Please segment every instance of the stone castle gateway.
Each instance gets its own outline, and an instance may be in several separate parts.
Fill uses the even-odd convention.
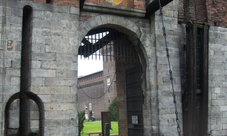
[[[227,86],[226,78],[227,36],[227,23],[226,10],[227,2],[215,0],[160,0],[163,10],[163,15],[159,11],[159,0],[153,0],[75,0],[1,0],[0,7],[1,24],[0,65],[0,96],[1,109],[0,116],[1,120],[0,135],[8,136],[13,135],[78,136],[77,79],[78,56],[91,54],[112,42],[113,56],[115,60],[116,88],[117,92],[119,120],[119,136],[162,136],[178,136],[176,117],[169,71],[172,70],[172,77],[180,126],[181,135],[192,136],[210,135],[214,136],[227,135],[227,95],[225,90]],[[101,38],[99,44],[93,44],[84,37],[102,32],[108,32],[109,39]],[[170,69],[167,61],[165,44],[167,43],[170,56]],[[166,35],[163,36],[162,16],[164,25]],[[138,123],[132,122],[134,117],[138,117]],[[126,58],[130,56],[130,61]]]

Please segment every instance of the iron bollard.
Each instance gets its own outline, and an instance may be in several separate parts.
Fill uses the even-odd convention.
[[[109,123],[105,123],[104,136],[110,136],[110,124]]]

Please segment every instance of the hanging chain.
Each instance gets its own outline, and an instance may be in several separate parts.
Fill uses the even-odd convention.
[[[163,34],[165,42],[166,52],[168,62],[169,70],[170,79],[171,83],[172,91],[173,101],[175,108],[176,121],[177,125],[177,131],[179,136],[181,136],[180,120],[179,119],[177,107],[176,97],[173,83],[173,79],[171,67],[170,60],[169,50],[168,49],[166,37],[166,33],[164,23],[163,14],[162,10],[161,1],[159,0],[159,6],[160,14],[162,22],[163,30]]]
[[[88,98],[93,99],[99,99],[105,95],[110,89],[110,88],[112,85],[116,76],[116,73],[114,73],[114,76],[111,82],[111,83],[107,89],[104,93],[97,97],[89,96],[83,89],[80,85],[78,81],[78,86],[80,89]]]

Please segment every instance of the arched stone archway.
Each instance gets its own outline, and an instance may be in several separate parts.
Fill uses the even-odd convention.
[[[80,27],[79,41],[83,41],[82,40],[89,31],[96,29],[104,28],[108,28],[113,29],[122,33],[127,36],[129,41],[132,43],[135,48],[136,52],[138,56],[137,57],[138,61],[131,65],[127,67],[121,67],[120,65],[124,64],[124,62],[120,62],[120,61],[116,62],[119,66],[118,68],[122,69],[124,72],[117,70],[116,75],[121,85],[117,85],[117,88],[122,91],[118,92],[120,95],[116,96],[119,98],[118,102],[118,106],[120,105],[121,106],[119,110],[120,116],[119,114],[121,124],[120,129],[121,127],[120,134],[121,136],[125,136],[129,135],[127,130],[123,132],[122,128],[123,129],[128,129],[128,127],[132,127],[127,124],[127,102],[125,95],[125,91],[124,89],[126,85],[125,70],[130,69],[139,64],[142,68],[141,72],[139,77],[141,77],[141,84],[139,85],[143,93],[144,92],[146,91],[146,71],[147,67],[146,62],[146,53],[141,41],[140,40],[142,33],[140,29],[135,23],[128,19],[122,17],[114,16],[99,15],[91,18],[81,23],[79,29]],[[141,111],[142,114],[144,109],[143,106],[143,102],[141,106],[142,112]],[[141,136],[144,134],[142,133],[141,132]],[[144,96],[142,92],[142,97]],[[122,105],[123,102],[123,107]]]
[[[140,61],[142,65],[142,68],[144,72],[142,77],[143,79],[143,88],[147,88],[146,83],[146,76],[150,76],[146,74],[147,68],[147,64],[150,63],[147,56],[147,50],[142,43],[145,42],[146,44],[146,42],[141,40],[141,39],[145,39],[142,31],[141,31],[139,26],[137,25],[132,21],[126,18],[112,15],[99,15],[90,18],[84,21],[81,21],[79,26],[79,30],[78,31],[80,32],[78,36],[78,41],[80,42],[90,30],[95,29],[106,27],[114,29],[127,35],[129,39],[134,45],[135,46],[139,56]],[[78,45],[77,51],[79,51],[79,47]]]
[[[141,37],[141,31],[139,27],[132,21],[126,18],[112,15],[97,15],[99,16],[92,17],[87,20],[83,21],[80,22],[79,29],[80,34],[79,37],[79,41],[81,41],[87,33],[88,32],[93,29],[105,26],[119,30],[124,33],[130,36],[130,37],[137,38]]]

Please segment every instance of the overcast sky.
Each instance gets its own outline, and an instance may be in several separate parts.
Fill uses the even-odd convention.
[[[97,61],[94,56],[93,60],[92,57],[91,59],[92,55],[89,59],[85,59],[82,57],[81,59],[81,56],[78,56],[78,75],[79,77],[82,76],[88,75],[92,73],[96,73],[95,72],[103,70],[103,65],[102,56],[98,56]],[[98,40],[96,39],[97,37],[101,39],[104,36],[110,32],[104,32],[100,34],[95,34],[91,36],[86,36],[87,40],[93,44],[97,42]],[[99,50],[92,54],[100,54]],[[82,44],[83,46],[83,43]]]
[[[78,59],[78,75],[79,77],[82,76],[88,75],[92,73],[96,73],[95,72],[103,70],[103,62],[101,58],[101,60],[89,59],[84,59],[79,56]]]

